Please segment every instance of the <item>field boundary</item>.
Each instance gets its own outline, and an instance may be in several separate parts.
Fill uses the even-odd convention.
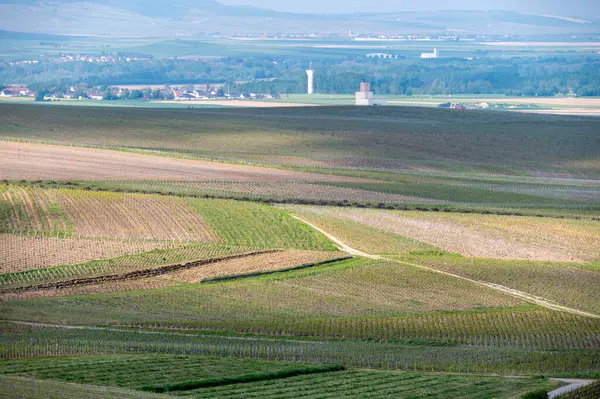
[[[352,256],[344,256],[346,257],[341,257],[324,261],[304,264],[297,266],[281,269],[265,271],[253,272],[249,273],[220,276],[205,279],[200,281],[200,283],[213,283],[229,281],[263,276],[289,272],[311,268],[340,262],[352,259]]]
[[[140,190],[136,189],[92,187],[88,185],[82,185],[76,181],[50,181],[38,180],[31,181],[34,188],[36,184],[47,183],[51,186],[39,187],[46,189],[50,188],[57,189],[62,188],[98,192],[107,192],[150,195],[157,195],[171,197],[205,199],[216,199],[260,203],[270,205],[276,204],[281,205],[289,204],[296,205],[330,206],[344,208],[358,208],[443,213],[452,213],[525,217],[535,217],[555,219],[584,220],[600,221],[600,217],[586,217],[571,215],[556,215],[537,213],[528,214],[517,211],[503,211],[497,210],[452,208],[452,206],[467,206],[467,203],[439,204],[425,204],[414,202],[410,203],[390,202],[370,202],[335,200],[316,200],[297,198],[278,199],[267,197],[251,197],[243,193],[232,195],[176,193],[154,190]],[[0,179],[0,184],[22,186],[22,181]],[[315,184],[325,183],[327,186],[327,182],[315,182]]]
[[[351,247],[333,235],[313,224],[299,217],[292,215],[292,217],[304,223],[323,234],[335,243],[339,250],[354,255],[376,260],[384,260],[407,265],[429,271],[444,275],[449,277],[461,279],[472,283],[492,289],[546,308],[552,310],[565,312],[580,316],[600,319],[600,315],[595,314],[559,305],[543,298],[539,297],[514,289],[497,284],[473,279],[425,266],[376,255],[366,253]]]
[[[260,374],[250,374],[232,377],[216,378],[194,381],[180,382],[182,383],[153,386],[143,386],[135,389],[150,392],[159,393],[163,393],[179,391],[188,391],[203,388],[222,386],[243,383],[274,380],[277,379],[283,379],[291,377],[303,375],[318,374],[341,371],[345,370],[344,365],[329,365],[325,366],[308,367]]]
[[[103,283],[146,278],[160,276],[174,272],[198,267],[225,261],[239,259],[264,254],[279,253],[284,251],[278,249],[262,250],[207,259],[179,264],[165,266],[134,271],[122,274],[117,274],[86,278],[74,279],[50,283],[19,287],[0,290],[0,294],[13,293],[20,293],[33,291],[57,289],[64,289],[78,286],[98,284]]]

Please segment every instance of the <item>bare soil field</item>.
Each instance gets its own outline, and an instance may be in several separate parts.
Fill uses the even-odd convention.
[[[453,101],[496,103],[537,104],[543,105],[573,107],[573,110],[580,110],[598,111],[594,109],[578,108],[576,107],[600,107],[600,98],[564,97],[508,97],[486,98],[478,98],[458,97]],[[405,98],[403,99],[393,99],[388,101],[389,104],[408,104],[428,106],[448,102],[448,98],[436,98],[427,101],[423,101],[418,99]],[[550,111],[552,110],[526,110],[521,112]],[[569,107],[564,109],[554,111],[568,111]]]
[[[260,196],[272,196],[284,198],[303,198],[314,200],[338,201],[343,199],[351,201],[372,202],[378,203],[382,202],[405,203],[449,203],[446,201],[438,201],[418,197],[348,188],[313,184],[307,183],[273,183],[269,182],[261,183],[227,182],[183,182],[174,184],[183,187],[192,187],[202,191],[207,190],[218,192],[222,192]]]
[[[220,239],[203,217],[182,199],[174,197],[167,197],[151,195],[92,192],[76,190],[65,190],[57,194],[65,213],[73,223],[75,230],[79,235],[89,237],[138,238],[201,242],[218,242]]]
[[[366,180],[314,174],[310,173],[279,170],[268,168],[172,158],[116,151],[86,148],[15,142],[0,141],[0,179],[18,180],[23,179],[102,180],[190,180],[202,181],[213,180],[244,182],[253,181],[337,182]]]
[[[0,294],[0,301],[24,300],[48,297],[76,295],[84,295],[115,292],[121,291],[146,290],[157,289],[176,285],[176,282],[155,277],[137,280],[110,281],[98,284],[75,286],[63,289],[55,289],[8,293],[4,293]]]
[[[166,279],[189,283],[199,282],[206,279],[221,276],[242,274],[272,271],[282,269],[339,258],[343,256],[341,252],[297,251],[287,251],[283,252],[261,254],[245,258],[234,259],[206,265],[201,267],[189,269],[183,271],[167,274],[160,277]]]
[[[236,107],[255,108],[270,108],[293,107],[307,107],[318,106],[317,104],[299,103],[292,103],[276,101],[264,101],[260,100],[256,101],[254,100],[250,101],[240,100],[192,100],[184,101],[167,100],[163,101],[156,101],[153,103],[172,104],[187,104],[191,106],[196,105],[212,105]]]
[[[228,255],[221,257],[206,259],[184,263],[167,265],[157,267],[131,271],[126,273],[118,274],[112,274],[90,277],[77,278],[32,285],[24,285],[5,289],[0,292],[5,293],[11,293],[28,292],[48,290],[60,290],[74,287],[92,285],[121,281],[136,280],[155,277],[183,270],[192,269],[222,262],[244,258],[249,258],[263,254],[269,254],[279,252],[278,250],[262,250],[239,254]]]
[[[86,279],[77,279],[34,286],[9,289],[0,294],[0,301],[17,300],[81,294],[91,294],[131,290],[142,290],[153,289],[176,285],[182,282],[190,283],[199,282],[205,279],[221,276],[271,271],[330,260],[342,257],[341,252],[297,251],[289,251],[283,252],[270,250],[225,256],[224,259],[217,258],[141,270],[119,275],[104,276]]]
[[[563,108],[561,109],[535,110],[518,110],[517,112],[531,113],[535,114],[558,115],[569,115],[592,116],[600,116],[600,108],[596,109],[578,108]]]
[[[174,244],[167,242],[108,240],[82,239],[70,238],[34,237],[0,234],[0,253],[2,257],[0,264],[0,273],[8,273],[66,265],[75,264],[91,260],[117,257],[122,255],[140,253],[158,249],[172,248]]]
[[[600,260],[600,224],[595,221],[571,220],[489,215],[473,215],[372,210],[364,209],[344,209],[309,207],[298,207],[300,212],[315,213],[341,219],[348,219],[405,237],[409,237],[470,258],[492,258],[503,259],[578,262]]]

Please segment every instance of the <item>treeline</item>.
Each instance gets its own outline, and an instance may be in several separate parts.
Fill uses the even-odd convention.
[[[570,56],[566,57],[515,58],[505,59],[495,58],[418,60],[405,59],[397,60],[375,60],[362,57],[351,57],[344,60],[322,60],[314,63],[316,90],[321,93],[332,94],[350,94],[357,90],[361,81],[369,81],[375,93],[399,95],[492,94],[535,96],[550,96],[558,94],[575,94],[581,96],[600,96],[600,58],[594,55]],[[305,61],[264,56],[253,58],[227,58],[198,61],[194,60],[158,59],[128,62],[96,63],[43,61],[37,64],[20,64],[0,63],[0,82],[26,82],[35,91],[59,86],[66,87],[84,82],[91,86],[110,85],[152,84],[225,83],[230,91],[265,93],[305,93],[307,86],[305,70],[307,66]]]

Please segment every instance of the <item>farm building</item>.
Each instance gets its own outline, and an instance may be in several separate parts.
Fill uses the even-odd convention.
[[[355,105],[360,106],[386,105],[388,103],[384,100],[378,100],[374,98],[374,94],[371,90],[370,83],[365,82],[361,82],[360,87],[360,91],[355,93]]]
[[[439,50],[436,48],[435,47],[433,53],[422,53],[421,55],[421,59],[435,59],[439,58]]]
[[[10,88],[6,88],[0,92],[0,96],[3,97],[27,96],[31,96],[31,92],[28,88],[24,87],[14,87]]]

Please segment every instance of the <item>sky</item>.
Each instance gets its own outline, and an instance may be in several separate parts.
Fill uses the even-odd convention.
[[[239,5],[248,5],[280,11],[317,13],[379,12],[416,11],[459,9],[465,10],[498,9],[516,11],[531,14],[548,14],[561,16],[600,17],[600,0],[594,0],[463,0],[413,0],[409,1],[403,0],[219,0],[222,4]]]

